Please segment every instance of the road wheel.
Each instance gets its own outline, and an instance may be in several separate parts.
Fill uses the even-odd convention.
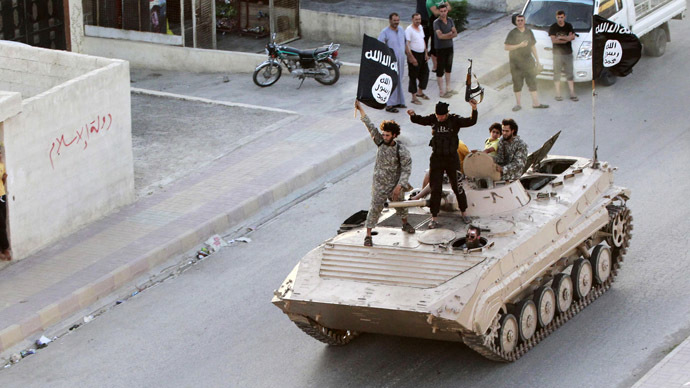
[[[617,77],[607,70],[602,70],[599,77],[597,81],[599,85],[606,86],[610,86],[616,83],[617,79]]]
[[[558,313],[563,313],[569,309],[572,303],[573,299],[573,282],[569,275],[563,274],[558,274],[554,279],[552,287],[555,292],[556,296],[556,305]]]
[[[593,276],[591,263],[587,260],[581,258],[576,260],[573,266],[571,273],[572,280],[573,282],[574,294],[577,299],[582,299],[588,295],[592,287]]]
[[[609,277],[611,273],[612,264],[611,251],[606,247],[602,245],[598,245],[594,248],[589,260],[591,264],[595,281],[599,284],[603,284]]]
[[[644,49],[646,54],[653,57],[659,57],[665,54],[666,46],[668,41],[668,37],[666,31],[663,27],[659,27],[649,33],[650,36],[645,40],[645,44]]]
[[[282,71],[280,64],[273,62],[269,62],[261,65],[255,70],[253,76],[253,80],[256,85],[261,87],[265,87],[270,86],[277,82],[281,75]]]
[[[328,75],[319,75],[315,77],[316,81],[324,85],[331,85],[335,84],[338,80],[340,75],[339,69],[335,62],[331,58],[327,58],[327,59],[316,64],[317,70],[321,71],[326,70],[328,73]]]
[[[611,234],[611,236],[607,238],[607,243],[613,248],[622,248],[630,237],[631,223],[631,218],[629,208],[611,208],[616,212],[612,219],[611,219],[607,228],[607,232]]]
[[[517,345],[518,339],[518,324],[517,320],[513,314],[507,314],[501,319],[501,323],[499,331],[499,337],[498,337],[500,349],[504,352],[509,353],[513,351]]]
[[[537,289],[534,295],[534,299],[537,310],[537,320],[540,327],[546,327],[554,318],[556,310],[556,297],[552,287],[544,286],[538,289]]]
[[[531,299],[527,299],[519,304],[517,307],[517,311],[519,319],[518,322],[518,328],[520,339],[524,342],[531,338],[536,331],[538,318],[537,317],[537,309],[535,303]]]

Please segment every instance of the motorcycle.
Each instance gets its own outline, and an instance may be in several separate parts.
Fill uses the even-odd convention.
[[[301,79],[300,88],[307,77],[312,78],[324,85],[333,85],[339,80],[341,62],[337,59],[339,44],[333,44],[313,49],[302,50],[287,46],[275,45],[275,32],[265,49],[269,59],[257,66],[253,74],[253,81],[257,86],[264,87],[273,85],[281,76],[282,71],[281,62],[294,77]]]

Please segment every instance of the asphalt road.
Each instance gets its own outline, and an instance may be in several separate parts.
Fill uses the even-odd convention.
[[[287,210],[250,234],[253,242],[225,248],[179,276],[141,293],[19,363],[0,372],[0,385],[22,387],[123,386],[340,387],[378,386],[415,387],[629,387],[690,333],[690,290],[686,276],[690,269],[688,233],[690,211],[685,199],[690,189],[687,168],[690,163],[690,128],[685,113],[690,77],[681,72],[690,60],[690,21],[672,22],[673,40],[663,58],[643,58],[632,75],[610,88],[597,89],[596,120],[599,157],[619,167],[615,183],[632,189],[631,207],[634,217],[634,235],[623,268],[611,290],[514,364],[499,364],[488,361],[461,344],[377,335],[363,335],[345,348],[328,347],[300,332],[270,301],[273,291],[302,256],[334,233],[341,221],[354,212],[367,207],[372,166],[368,166]],[[537,111],[527,108],[515,114],[509,111],[513,103],[510,87],[486,97],[502,100],[491,112],[480,111],[480,123],[460,134],[471,149],[480,147],[490,123],[512,115],[520,125],[520,134],[534,150],[557,130],[564,130],[551,153],[591,156],[592,110],[589,85],[578,85],[581,102],[554,102],[551,82],[541,82],[541,97],[552,108]],[[413,183],[421,182],[428,155],[428,129],[405,123],[403,133],[413,153]],[[466,115],[470,107],[453,104],[450,109]],[[375,112],[372,117],[379,120],[390,116]],[[419,112],[431,112],[430,105]]]

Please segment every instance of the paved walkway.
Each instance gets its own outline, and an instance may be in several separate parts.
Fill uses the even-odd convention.
[[[690,337],[689,337],[678,346],[653,368],[638,381],[632,388],[685,388],[690,387]]]

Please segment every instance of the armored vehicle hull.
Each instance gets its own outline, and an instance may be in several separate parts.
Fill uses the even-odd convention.
[[[467,178],[463,183],[468,200],[471,223],[481,229],[481,247],[466,249],[464,236],[468,226],[456,212],[440,213],[441,229],[427,230],[426,225],[431,218],[426,208],[410,207],[409,219],[418,232],[409,235],[400,229],[400,220],[390,212],[377,226],[373,248],[361,245],[367,231],[362,227],[353,227],[328,240],[305,256],[275,292],[272,302],[306,333],[331,345],[344,345],[361,333],[378,333],[463,342],[486,357],[498,361],[514,361],[608,289],[620,266],[631,236],[632,218],[626,205],[630,192],[613,184],[614,169],[607,164],[576,157],[548,156],[534,163],[521,179],[511,182],[495,182],[485,173],[475,173],[487,166],[480,160],[474,174],[467,171],[473,164],[472,155],[465,160]],[[419,202],[401,202],[390,206],[414,206]],[[445,206],[451,207],[453,194]]]

